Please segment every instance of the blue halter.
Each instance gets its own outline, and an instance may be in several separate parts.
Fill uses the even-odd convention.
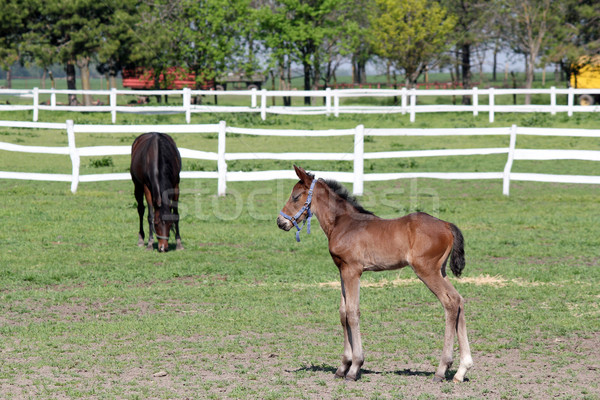
[[[313,191],[317,179],[313,179],[313,181],[310,187],[306,201],[303,207],[292,217],[286,214],[282,211],[280,211],[280,215],[287,219],[291,221],[296,228],[297,228],[296,237],[297,242],[300,242],[300,232],[306,223],[307,225],[307,233],[310,234],[312,211],[311,213],[310,206],[312,201]],[[297,223],[297,219],[306,211],[307,212],[307,216],[301,228]]]

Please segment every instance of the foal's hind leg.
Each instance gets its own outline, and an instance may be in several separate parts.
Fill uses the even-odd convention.
[[[437,297],[444,307],[446,320],[444,346],[440,363],[434,377],[434,381],[441,382],[445,377],[446,372],[453,362],[453,349],[455,333],[458,333],[458,338],[460,353],[460,366],[454,378],[455,382],[462,382],[467,371],[473,364],[470,352],[466,329],[466,324],[464,316],[464,300],[449,281],[438,272],[427,276],[418,276]]]

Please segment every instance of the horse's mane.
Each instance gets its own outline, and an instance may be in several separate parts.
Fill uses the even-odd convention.
[[[332,179],[321,179],[324,183],[340,197],[345,200],[353,206],[359,213],[366,214],[374,215],[373,212],[367,210],[363,208],[355,197],[351,195],[347,188],[338,182]],[[306,172],[308,175],[314,179],[314,174]]]

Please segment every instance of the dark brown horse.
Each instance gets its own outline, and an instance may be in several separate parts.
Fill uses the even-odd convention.
[[[460,364],[453,381],[462,382],[468,369],[473,365],[467,334],[464,312],[464,301],[446,276],[446,263],[450,257],[450,268],[456,276],[460,275],[465,265],[462,233],[456,226],[423,213],[414,213],[395,219],[383,219],[362,208],[338,182],[317,179],[302,169],[294,166],[300,180],[293,188],[289,199],[283,208],[277,220],[278,226],[285,231],[295,227],[300,231],[299,222],[309,220],[313,212],[328,239],[330,253],[340,272],[341,290],[340,318],[344,333],[344,351],[341,364],[335,375],[350,380],[356,380],[364,360],[359,324],[359,301],[360,277],[364,271],[377,271],[398,269],[410,265],[417,275],[437,297],[444,307],[446,320],[445,337],[441,360],[433,381],[442,381],[452,363],[454,338],[457,332],[460,354]]]
[[[181,165],[181,160],[179,152],[173,139],[167,134],[153,132],[143,134],[136,138],[132,145],[130,171],[135,187],[135,195],[140,222],[138,246],[144,246],[143,216],[145,209],[143,200],[145,195],[148,206],[149,237],[147,247],[151,251],[154,241],[153,234],[155,233],[158,240],[158,251],[163,252],[168,250],[168,241],[171,228],[175,226],[176,248],[183,249],[179,231],[179,219],[177,203],[178,202]]]

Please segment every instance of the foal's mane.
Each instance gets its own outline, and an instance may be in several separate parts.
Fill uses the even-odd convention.
[[[367,210],[362,207],[356,198],[349,193],[348,189],[341,184],[335,180],[331,179],[319,179],[323,182],[335,193],[340,197],[345,200],[353,206],[359,213],[366,214],[374,215],[373,212]],[[306,173],[310,176],[314,179],[314,174]]]

